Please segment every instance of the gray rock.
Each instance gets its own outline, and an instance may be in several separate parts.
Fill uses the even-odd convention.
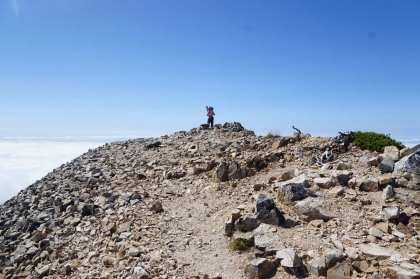
[[[280,225],[284,223],[285,219],[281,212],[278,209],[275,205],[274,200],[266,194],[261,192],[258,196],[256,206],[257,216],[257,220],[258,220],[263,223],[275,225],[279,226]]]
[[[278,192],[277,198],[282,201],[288,203],[295,201],[303,200],[304,199],[311,196],[315,196],[315,193],[311,190],[307,188],[295,185],[282,185]]]
[[[401,175],[406,172],[411,174],[420,175],[420,150],[419,150],[414,153],[410,155],[403,157],[402,159],[395,163],[394,168],[393,175]]]
[[[365,154],[363,155],[358,159],[358,163],[359,165],[367,167],[370,166],[369,163],[370,159],[371,161],[372,156],[369,154]]]
[[[316,255],[313,259],[309,261],[309,269],[310,273],[318,277],[321,276],[327,276],[327,269],[325,261],[325,257]]]
[[[339,250],[333,249],[327,250],[324,254],[325,261],[327,268],[330,268],[336,264],[336,263],[341,261],[345,259],[345,256],[343,252]]]
[[[291,248],[286,248],[288,249],[283,249],[279,251],[277,251],[276,255],[276,259],[280,259],[281,260],[280,264],[284,267],[294,268],[299,267],[302,265],[302,262],[300,258],[295,250]]]
[[[390,251],[375,244],[369,243],[371,244],[361,244],[359,248],[362,253],[369,256],[373,257],[379,260],[381,260],[389,258],[391,256],[391,252]]]
[[[348,181],[351,179],[353,174],[350,172],[346,170],[341,171],[339,170],[333,170],[331,174],[332,179],[336,180],[340,185],[347,186]]]
[[[389,221],[390,220],[398,220],[400,215],[400,207],[398,206],[390,206],[392,207],[387,207],[383,208],[383,212],[385,220]]]
[[[329,177],[316,177],[318,178],[314,178],[314,184],[319,187],[323,189],[328,189],[332,187],[333,185],[333,180]]]
[[[404,269],[400,267],[396,266],[389,266],[385,268],[385,272],[384,272],[388,277],[389,278],[408,279],[420,279],[420,273],[410,270]]]
[[[391,157],[387,156],[381,161],[381,162],[378,167],[381,172],[386,173],[391,173],[393,171],[394,167],[394,162],[395,162]]]
[[[261,210],[257,213],[257,220],[263,223],[279,226],[284,224],[285,222],[285,218],[278,208],[276,208],[269,210],[265,209]]]
[[[261,224],[259,220],[258,221],[255,217],[245,216],[241,216],[235,223],[235,229],[236,229],[242,232],[247,232],[252,231],[258,227]]]
[[[257,258],[259,259],[255,259],[245,266],[245,274],[246,278],[250,279],[254,279],[256,277],[263,279],[261,278],[266,278],[269,274],[274,273],[276,269],[276,267],[274,263],[264,258]]]
[[[281,182],[281,186],[296,186],[303,187],[307,188],[310,187],[309,181],[306,175],[304,174],[302,174],[298,176],[286,181],[282,183]]]
[[[368,233],[369,231],[369,234],[378,238],[382,238],[384,235],[384,233],[382,231],[375,227],[370,227]]]
[[[256,211],[259,212],[263,210],[270,210],[276,208],[274,201],[274,200],[265,193],[260,193],[257,198],[256,205]]]
[[[393,188],[391,185],[389,185],[385,187],[382,194],[382,199],[385,201],[393,198],[395,195]]]
[[[323,203],[322,199],[310,197],[296,203],[295,208],[296,211],[301,217],[304,221],[308,222],[312,220],[320,219],[326,221],[330,220],[333,217],[329,215],[327,210],[326,210],[322,207]]]
[[[133,273],[131,277],[133,279],[151,279],[152,277],[141,267],[135,267]]]
[[[50,264],[46,264],[48,265],[41,266],[36,268],[35,270],[38,275],[38,278],[42,278],[45,277],[49,273],[51,266]]]

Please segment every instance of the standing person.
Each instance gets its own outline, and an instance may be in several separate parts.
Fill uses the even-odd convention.
[[[207,123],[211,126],[209,127],[213,127],[214,121],[214,117],[215,115],[213,107],[209,106],[211,107],[206,106],[207,113],[208,119]]]

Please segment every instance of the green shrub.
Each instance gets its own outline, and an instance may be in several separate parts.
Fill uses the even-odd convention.
[[[229,244],[229,248],[234,251],[245,251],[249,249],[254,246],[254,240],[253,238],[249,239],[243,238],[239,238],[232,240]]]
[[[266,138],[277,138],[281,136],[279,132],[275,132],[271,131],[270,132],[269,131],[265,137]]]
[[[399,150],[405,147],[403,144],[393,139],[388,135],[372,132],[363,132],[359,131],[354,133],[354,144],[362,149],[366,149],[372,151],[376,151],[382,153],[386,146],[396,146]]]

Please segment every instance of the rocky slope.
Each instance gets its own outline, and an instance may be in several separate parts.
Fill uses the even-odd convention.
[[[399,150],[389,146],[383,154],[370,153],[336,139],[296,135],[288,137],[257,137],[238,123],[228,123],[211,129],[193,129],[158,138],[138,139],[108,144],[88,152],[55,170],[0,206],[0,278],[283,278],[399,278],[420,278],[419,208],[420,166],[420,152],[412,153],[409,149]],[[247,251],[236,251],[234,244],[242,240],[251,246]],[[334,152],[327,152],[322,156],[327,147]]]

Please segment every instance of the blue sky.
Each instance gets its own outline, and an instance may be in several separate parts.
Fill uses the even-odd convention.
[[[192,128],[206,122],[205,105],[215,106],[215,123],[237,121],[259,134],[274,132],[284,135],[293,133],[292,124],[313,135],[334,135],[341,131],[355,130],[383,132],[400,138],[420,135],[420,1],[328,0],[222,1],[214,0],[156,1],[128,0],[122,1],[94,0],[1,0],[0,6],[0,137],[37,136],[161,135]]]

